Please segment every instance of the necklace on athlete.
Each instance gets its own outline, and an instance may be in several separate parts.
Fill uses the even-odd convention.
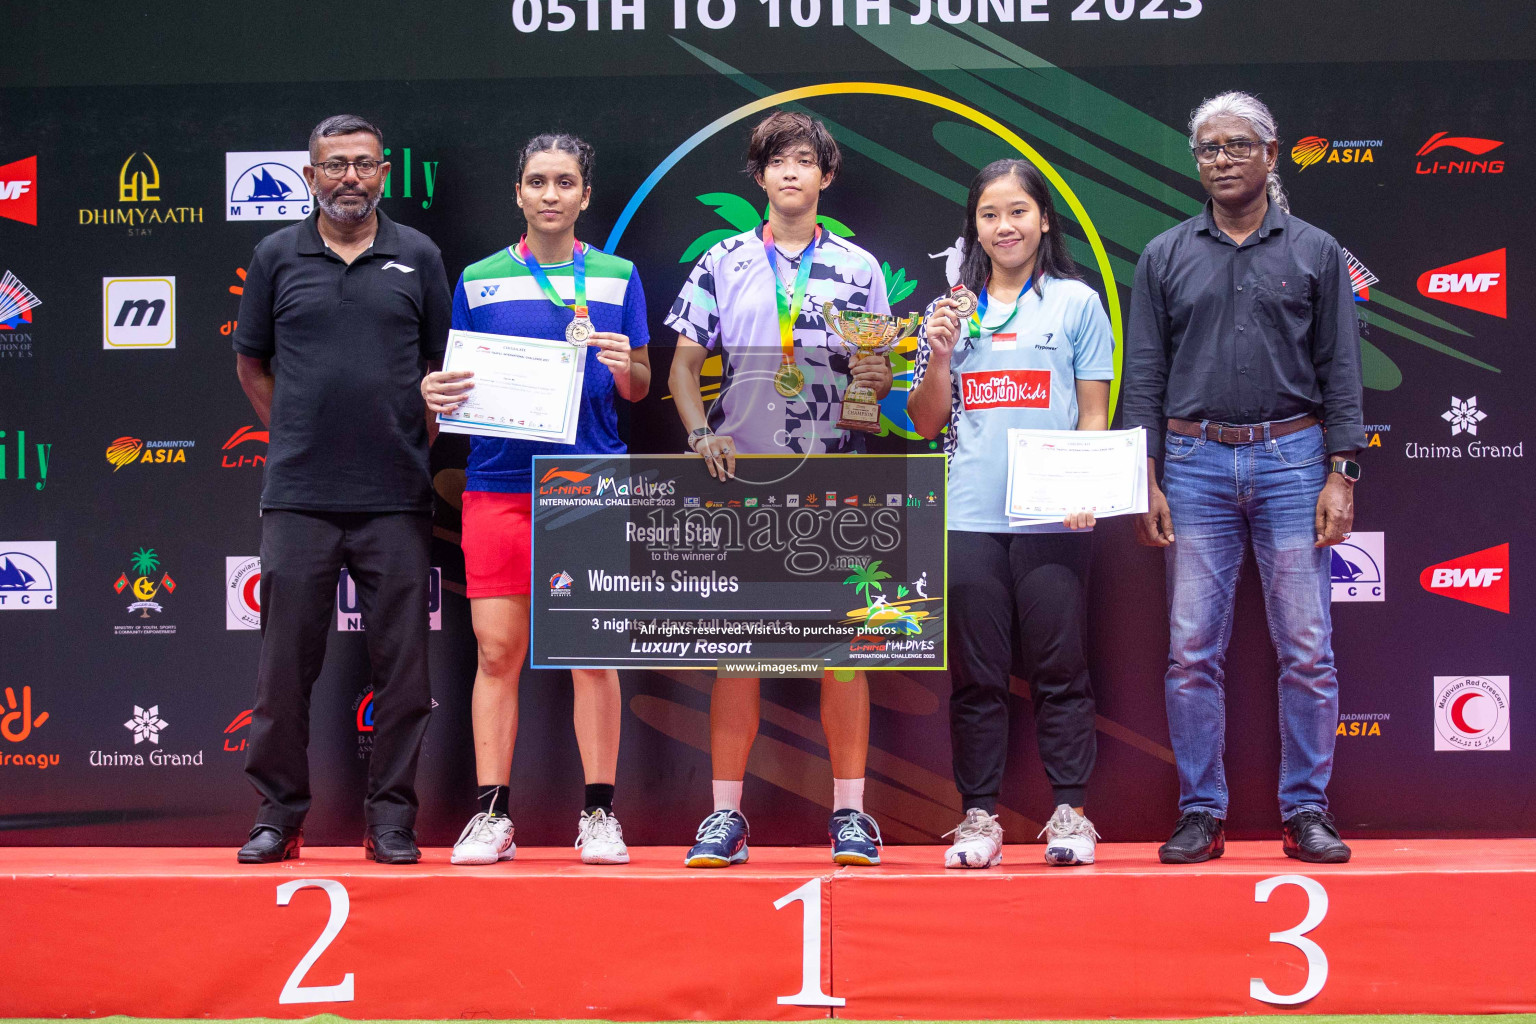
[[[566,303],[555,289],[546,273],[528,247],[524,236],[517,245],[516,255],[525,263],[545,294],[557,307],[573,309],[573,320],[566,326],[565,339],[572,344],[579,345],[586,343],[594,331],[594,326],[589,317],[589,308],[587,302],[584,256],[585,246],[579,240],[573,243],[573,265],[575,296],[574,303]]]
[[[786,288],[779,275],[777,255],[771,225],[764,223],[763,242],[774,282],[782,356],[781,366],[775,374],[773,383],[776,391],[788,399],[799,395],[805,386],[805,375],[795,362],[793,328],[805,299],[816,246],[821,235],[821,228],[817,225],[810,242],[801,254],[792,294],[786,295]]]
[[[967,339],[979,338],[983,331],[983,321],[988,310],[989,298],[990,274],[980,293],[976,298],[974,309],[971,313],[967,322]],[[1033,276],[1024,285],[1013,303],[1016,312],[1019,299],[1029,292],[1033,283]],[[1009,321],[1005,321],[997,327],[1003,326]],[[1014,314],[1010,313],[1009,317],[1010,321]]]

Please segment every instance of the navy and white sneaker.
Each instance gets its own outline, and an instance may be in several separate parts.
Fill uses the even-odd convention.
[[[872,817],[861,811],[846,809],[834,812],[829,823],[829,838],[832,843],[832,860],[841,865],[872,866],[881,864],[880,853],[882,841],[878,825]]]
[[[696,868],[718,868],[746,862],[749,855],[747,843],[749,828],[747,821],[738,810],[718,810],[707,816],[697,830],[695,845],[689,850],[685,860],[685,866]]]

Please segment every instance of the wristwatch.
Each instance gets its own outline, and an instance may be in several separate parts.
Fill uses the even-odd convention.
[[[688,436],[687,441],[690,450],[697,451],[697,446],[703,438],[713,435],[713,431],[708,426],[696,428],[691,430]]]
[[[1330,471],[1341,475],[1352,483],[1357,482],[1362,474],[1360,464],[1352,460],[1335,456],[1330,461]]]

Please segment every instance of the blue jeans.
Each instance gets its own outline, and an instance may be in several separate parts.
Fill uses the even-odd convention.
[[[1331,641],[1329,549],[1315,547],[1314,509],[1327,474],[1325,443],[1320,425],[1282,437],[1237,446],[1170,433],[1165,438],[1164,489],[1171,509],[1175,541],[1166,551],[1171,646],[1164,695],[1180,781],[1180,811],[1204,810],[1224,820],[1229,806],[1223,758],[1225,745],[1224,662],[1231,631],[1236,589],[1246,544],[1251,540],[1260,574],[1270,635],[1278,656],[1281,747],[1279,802],[1282,820],[1303,809],[1327,810],[1326,788],[1332,769],[1338,712],[1337,683]]]

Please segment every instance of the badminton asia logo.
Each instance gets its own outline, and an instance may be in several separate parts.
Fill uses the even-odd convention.
[[[1436,676],[1434,680],[1435,736],[1434,747],[1435,751],[1475,751],[1510,750],[1510,696],[1508,676]]]
[[[145,440],[127,435],[116,438],[107,448],[105,454],[107,461],[112,464],[114,473],[131,464],[186,464],[186,452],[196,446],[193,440]]]
[[[1382,146],[1383,139],[1330,140],[1319,136],[1307,136],[1298,140],[1291,150],[1291,158],[1298,166],[1298,173],[1318,163],[1374,163],[1374,151]]]
[[[119,596],[130,590],[134,601],[127,606],[128,614],[140,621],[114,625],[114,635],[173,635],[177,626],[158,620],[164,609],[157,599],[163,600],[175,592],[177,584],[168,571],[162,573],[160,557],[154,549],[141,547],[131,555],[129,572],[121,573],[112,586]]]

